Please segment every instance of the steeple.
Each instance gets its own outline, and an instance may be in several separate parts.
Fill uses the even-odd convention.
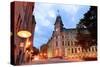
[[[63,25],[61,17],[59,13],[59,10],[57,10],[57,15],[56,19],[55,24],[60,23],[62,25]]]
[[[63,25],[61,17],[59,13],[59,10],[57,10],[57,15],[56,20],[54,26],[55,24],[55,30],[58,30],[58,28],[60,32],[63,27]]]

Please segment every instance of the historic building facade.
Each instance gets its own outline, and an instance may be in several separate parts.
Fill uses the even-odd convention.
[[[35,18],[33,14],[34,8],[34,2],[24,2],[14,1],[16,2],[12,2],[11,5],[11,35],[12,33],[11,38],[11,60],[12,58],[11,64],[16,64],[14,65],[19,64],[20,64],[24,61],[20,60],[22,59],[26,60],[27,55],[30,56],[27,54],[25,53],[31,53],[25,49],[29,47],[29,46],[31,47],[33,46],[34,36],[35,24],[36,26]],[[24,53],[24,56],[21,56],[23,55]],[[26,57],[24,58],[22,57]]]
[[[63,23],[60,15],[58,15],[55,22],[54,26],[55,28],[53,32],[52,36],[47,43],[48,47],[47,54],[48,52],[48,58],[55,58],[55,57],[67,59],[67,60],[70,59],[70,60],[73,59],[71,60],[76,59],[82,59],[86,57],[95,57],[93,58],[97,57],[97,55],[96,51],[97,47],[96,46],[92,46],[86,49],[83,49],[80,45],[76,45],[77,39],[76,40],[77,30],[75,28],[71,29],[67,29],[63,27]],[[90,33],[88,31],[84,29],[84,31],[88,34]]]

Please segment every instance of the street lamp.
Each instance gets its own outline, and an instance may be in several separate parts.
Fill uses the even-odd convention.
[[[28,10],[29,6],[28,4],[23,4],[22,8],[23,6],[21,13],[18,14],[18,21],[17,22],[18,26],[15,27],[17,27],[16,32],[17,36],[18,36],[20,41],[24,42],[24,45],[20,44],[22,45],[18,45],[23,48],[24,53],[26,53],[26,49],[30,47],[31,43],[29,40],[31,39],[32,34],[32,30],[30,26],[31,25],[30,22],[31,18],[30,20],[30,12],[29,14],[30,10]],[[25,56],[23,55],[22,55],[23,57]],[[25,59],[25,58],[24,57],[24,59]]]
[[[34,60],[39,60],[39,56],[37,54],[35,57],[34,55]]]
[[[27,4],[23,4],[22,13],[23,14],[19,14],[18,18],[18,22],[21,24],[17,27],[19,27],[17,34],[18,36],[24,38],[28,38],[32,35],[31,32],[30,28],[29,25],[30,27],[29,21],[30,23],[29,17],[29,13],[28,15],[29,10],[28,9],[30,8],[26,7],[29,5]],[[23,17],[22,18],[22,16],[23,16]],[[20,21],[22,22],[19,22]]]
[[[26,30],[22,30],[18,32],[17,35],[22,38],[27,38],[31,36],[32,34],[28,31]]]
[[[24,43],[22,41],[19,45],[20,49],[19,55],[20,59],[19,60],[19,64],[22,64],[24,59]]]

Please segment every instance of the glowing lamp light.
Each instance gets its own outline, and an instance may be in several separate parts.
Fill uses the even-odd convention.
[[[46,52],[45,54],[44,52],[44,56],[47,56]]]
[[[27,43],[26,43],[25,47],[28,48],[29,47],[31,43],[29,42]]]
[[[32,42],[27,42],[28,45],[32,44],[30,43]]]
[[[34,60],[39,60],[39,57],[38,56],[34,56]]]
[[[32,43],[28,40],[30,39],[27,39],[25,44],[25,48],[29,48],[31,44]]]
[[[28,31],[19,31],[17,34],[19,37],[26,38],[30,37],[32,34]]]
[[[26,52],[28,53],[28,49]]]
[[[42,56],[42,53],[40,53],[40,56]]]

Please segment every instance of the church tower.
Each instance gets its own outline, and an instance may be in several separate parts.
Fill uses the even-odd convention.
[[[55,25],[54,23],[55,27],[55,31],[58,33],[60,33],[63,27],[63,25],[61,17],[59,14],[59,10],[58,12],[58,16],[56,18]]]
[[[61,34],[63,27],[63,25],[61,17],[59,14],[59,10],[58,12],[58,16],[57,14],[56,20],[54,25],[55,25],[54,38],[54,45],[53,43],[54,48],[53,46],[54,50],[53,49],[54,53],[53,51],[54,57],[62,57],[63,54],[62,51],[63,53],[62,48],[63,50],[62,45],[62,39],[61,41],[62,37],[62,34]]]

